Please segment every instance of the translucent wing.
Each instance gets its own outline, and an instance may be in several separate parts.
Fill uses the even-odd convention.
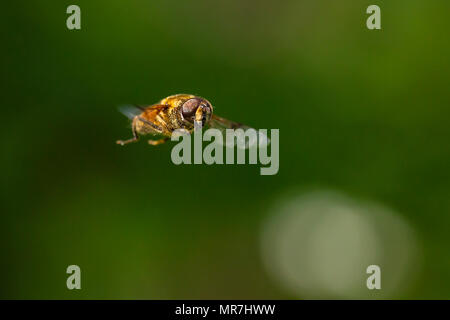
[[[240,128],[244,130],[250,129],[251,128],[247,126],[240,123],[229,120],[218,116],[214,114],[213,114],[209,124],[212,128],[215,128],[224,131],[227,129],[236,129]]]
[[[145,108],[137,105],[123,105],[118,107],[119,111],[127,117],[127,118],[132,119],[136,116],[140,115],[143,111],[144,109]]]
[[[234,140],[228,139],[227,140],[226,129],[243,129],[243,134],[239,133],[236,134],[237,147],[246,149],[250,147],[255,146],[259,139],[259,146],[268,145],[270,142],[269,138],[261,132],[259,132],[252,128],[243,124],[226,119],[213,114],[209,124],[211,128],[219,129],[222,133],[224,140],[221,144],[225,144],[228,147],[234,147]]]

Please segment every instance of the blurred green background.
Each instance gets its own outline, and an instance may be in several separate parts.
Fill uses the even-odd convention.
[[[261,258],[260,240],[261,226],[270,213],[268,208],[293,189],[326,188],[386,205],[398,213],[415,230],[421,250],[421,265],[413,284],[390,298],[450,298],[450,147],[450,42],[449,1],[330,1],[208,0],[56,1],[5,2],[1,22],[3,32],[0,59],[2,67],[2,185],[0,298],[16,299],[96,298],[101,299],[181,299],[216,298],[293,299],[310,297],[307,292],[296,294],[280,286],[265,268]],[[280,128],[280,170],[276,176],[259,176],[259,165],[174,165],[170,160],[171,143],[152,148],[144,141],[121,148],[114,141],[131,136],[127,119],[119,113],[116,106],[129,103],[150,104],[175,92],[201,95],[211,101],[218,115],[259,128]],[[70,291],[66,289],[66,268],[75,263],[82,269],[82,289]],[[81,7],[81,31],[71,31],[66,28],[66,7],[74,3]],[[367,30],[365,9],[373,3],[381,7],[382,30]]]

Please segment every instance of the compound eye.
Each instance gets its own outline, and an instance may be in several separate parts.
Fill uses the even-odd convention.
[[[212,112],[211,107],[207,104],[203,106],[203,110],[205,114],[211,114]]]
[[[201,104],[201,100],[196,98],[192,98],[194,99],[190,99],[185,102],[182,107],[182,114],[185,119],[188,119],[194,117],[196,111],[200,105]]]

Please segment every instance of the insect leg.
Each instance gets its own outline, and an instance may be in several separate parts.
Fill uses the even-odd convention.
[[[137,117],[140,121],[145,123],[149,125],[155,130],[160,133],[164,130],[163,129],[152,122],[141,117]]]
[[[116,141],[116,143],[123,146],[124,145],[130,143],[135,142],[139,140],[139,137],[136,130],[136,122],[134,121],[133,120],[132,125],[133,138],[126,140],[120,140]]]
[[[165,143],[168,139],[169,141],[169,137],[165,137],[165,138],[157,140],[148,140],[148,142],[149,144],[154,146]]]
[[[167,137],[162,139],[156,140],[148,140],[148,144],[151,144],[152,146],[156,146],[160,144],[162,144],[168,140],[170,139]]]

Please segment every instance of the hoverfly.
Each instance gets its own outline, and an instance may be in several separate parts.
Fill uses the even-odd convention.
[[[149,134],[163,136],[163,139],[153,140],[148,140],[149,145],[158,145],[163,143],[170,139],[172,132],[178,129],[183,129],[191,134],[195,127],[195,123],[201,124],[201,127],[209,126],[220,130],[241,128],[245,130],[250,128],[244,125],[222,118],[213,114],[213,108],[210,102],[203,98],[194,95],[186,94],[176,94],[163,99],[159,103],[145,107],[140,106],[128,107],[121,111],[132,120],[132,129],[133,137],[127,140],[119,140],[115,143],[122,145],[138,141],[139,136]]]

